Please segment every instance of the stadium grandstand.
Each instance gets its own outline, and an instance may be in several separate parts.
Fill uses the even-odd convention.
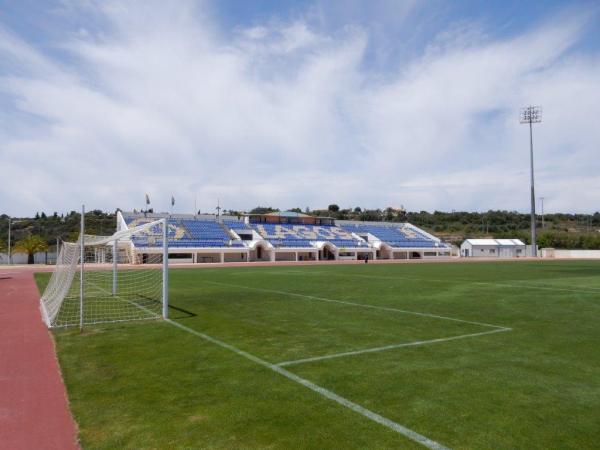
[[[170,262],[193,263],[212,263],[270,261],[302,261],[376,259],[414,259],[451,257],[451,246],[438,238],[408,223],[361,222],[337,220],[326,217],[317,217],[295,212],[281,212],[235,216],[195,215],[156,213],[136,213],[119,211],[117,215],[117,231],[136,227],[163,218],[168,218],[168,234],[169,258]],[[134,260],[139,263],[147,262],[150,256],[161,252],[162,242],[158,239],[147,238],[142,235],[131,239],[130,243],[125,243],[135,255]]]

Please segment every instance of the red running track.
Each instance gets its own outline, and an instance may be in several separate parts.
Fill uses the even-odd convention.
[[[67,396],[56,358],[53,339],[42,321],[39,306],[39,293],[31,270],[15,269],[4,269],[0,267],[0,449],[22,450],[45,449],[50,450],[57,449],[63,450],[78,449],[76,426],[69,410]]]

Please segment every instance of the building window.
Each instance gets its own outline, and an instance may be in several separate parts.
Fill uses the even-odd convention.
[[[495,249],[489,249],[489,253],[493,254],[494,252],[495,254]]]

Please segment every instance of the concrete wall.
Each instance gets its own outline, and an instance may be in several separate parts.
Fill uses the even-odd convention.
[[[600,250],[579,250],[559,249],[545,248],[541,250],[541,256],[544,258],[566,258],[589,259],[600,259]]]
[[[275,256],[275,260],[278,261],[294,261],[296,260],[296,256],[294,252],[284,252],[278,251]]]
[[[244,252],[236,253],[225,253],[224,257],[224,261],[227,262],[242,262],[247,260],[247,254]]]
[[[56,256],[56,252],[39,252],[34,255],[34,264],[55,264]],[[12,264],[27,264],[27,254],[20,253],[12,254]],[[0,264],[6,264],[8,260],[8,253],[0,253]]]
[[[298,252],[298,254],[299,260],[304,261],[315,261],[317,256],[315,253],[316,252]]]
[[[202,253],[198,252],[197,254],[196,252],[196,262],[199,263],[217,263],[221,262],[221,257],[220,253]]]
[[[193,262],[193,258],[192,257],[186,258],[173,258],[169,257],[168,261],[169,265],[178,264],[189,264]],[[149,262],[156,262],[156,258],[152,258]]]
[[[423,251],[423,258],[428,258],[449,257],[452,256],[451,251],[452,250],[448,249],[444,251],[432,250],[427,250]]]

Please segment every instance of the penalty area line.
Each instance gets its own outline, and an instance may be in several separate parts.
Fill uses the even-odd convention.
[[[226,283],[204,280],[205,283],[236,288],[276,294],[302,298],[319,301],[339,304],[370,309],[386,311],[444,320],[470,324],[490,328],[501,330],[509,329],[508,327],[480,322],[472,321],[433,314],[400,309],[396,308],[360,303],[348,301],[332,299],[278,290],[269,289],[246,286]]]
[[[347,278],[357,278],[378,279],[395,281],[399,280],[421,282],[432,282],[447,283],[451,281],[449,280],[430,278],[421,278],[402,276],[385,276],[358,274],[336,273],[327,273],[312,271],[302,270],[291,271],[280,271],[262,272],[273,275],[286,274],[303,275],[326,276],[330,277],[333,276]],[[514,284],[504,282],[482,281],[477,281],[466,279],[453,279],[452,282],[488,286],[494,286],[510,288],[516,288],[520,289],[560,291],[587,294],[593,294],[600,293],[600,288],[590,287],[582,289],[573,289],[565,287],[547,285],[543,286],[539,285],[523,284],[519,284],[519,280],[512,280],[518,284]]]
[[[165,319],[166,322],[178,328],[213,344],[237,354],[259,365],[269,369],[319,394],[324,397],[337,403],[365,417],[402,435],[430,449],[441,450],[449,450],[447,447],[372,411],[308,380],[305,379],[277,365],[268,362],[260,358],[231,345],[205,334],[183,325],[170,319]]]
[[[287,361],[276,364],[277,366],[282,367],[318,361],[356,355],[379,352],[406,347],[417,346],[450,341],[474,337],[509,331],[513,329],[507,328],[502,328],[478,333],[474,333],[456,336],[419,341],[384,346],[372,348],[327,355],[300,359],[298,360]]]

